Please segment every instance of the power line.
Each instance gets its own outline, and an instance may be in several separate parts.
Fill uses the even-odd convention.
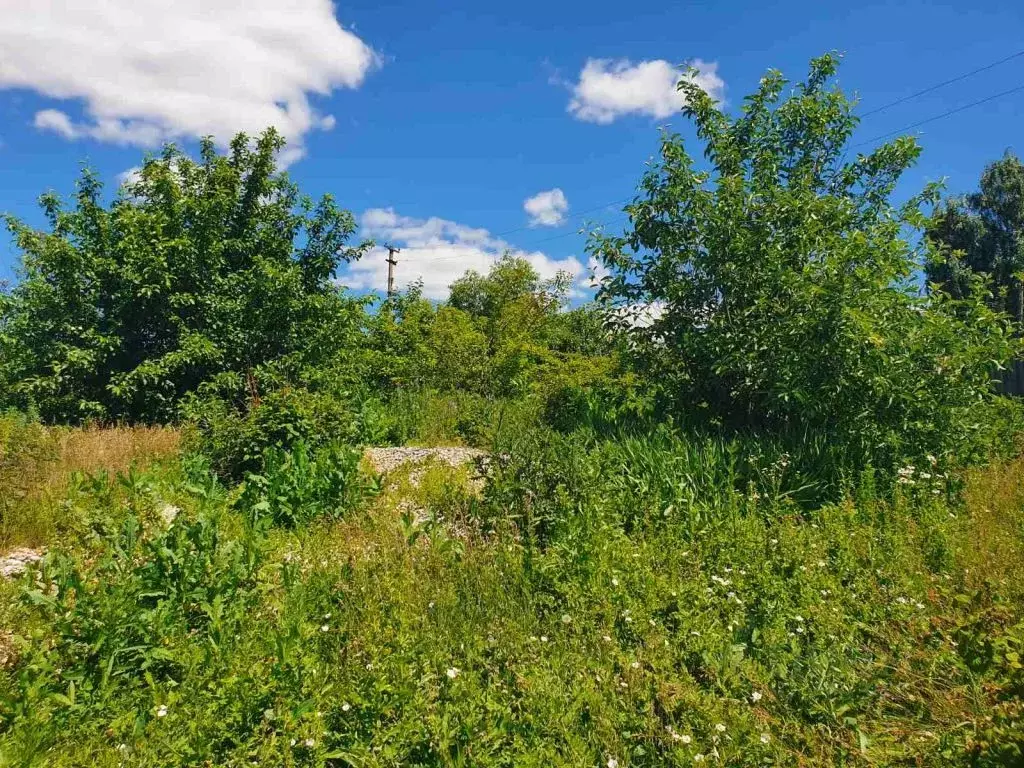
[[[940,89],[946,86],[963,80],[993,68],[1024,55],[1024,49],[996,61],[955,77],[925,88],[907,96],[895,100],[860,115],[861,119],[867,117]]]
[[[861,119],[870,116],[986,71],[1023,56],[1024,49],[965,73],[920,90],[907,96],[882,105],[861,115]],[[851,148],[865,145],[930,123],[1017,92],[1024,90],[1024,85],[1013,88],[927,118],[870,139],[849,145]],[[567,217],[567,220],[575,219],[593,212],[629,202],[632,198],[624,198],[577,212]],[[558,234],[520,246],[520,250],[525,250],[545,243],[574,235],[583,234],[578,230]],[[491,238],[497,239],[534,228],[528,225],[490,234]],[[431,263],[465,259],[463,255],[436,258],[424,263]],[[628,218],[621,218],[614,221],[596,223],[599,227],[624,223]]]
[[[1024,91],[1024,84],[1016,87],[947,111],[889,132],[850,145],[850,147],[857,147],[899,134],[952,115],[1017,92]]]

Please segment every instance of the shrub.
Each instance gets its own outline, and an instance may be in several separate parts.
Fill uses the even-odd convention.
[[[358,418],[345,401],[329,394],[313,392],[297,387],[285,387],[238,408],[219,396],[194,400],[187,409],[195,428],[191,446],[208,456],[215,471],[223,478],[235,481],[241,480],[247,474],[261,471],[267,448],[289,450],[300,443],[313,450],[330,443],[352,441],[357,437],[359,426]]]
[[[919,207],[937,198],[934,185],[898,208],[888,201],[900,177],[920,152],[912,138],[901,138],[848,161],[845,147],[857,123],[852,104],[833,83],[838,58],[828,55],[813,61],[808,78],[784,98],[787,83],[779,72],[769,71],[734,119],[690,78],[680,80],[685,115],[694,121],[711,169],[700,170],[677,134],[663,136],[660,162],[641,180],[642,195],[628,207],[631,231],[622,237],[594,236],[589,248],[610,269],[599,293],[614,320],[630,338],[636,359],[661,390],[668,409],[735,430],[817,432],[848,446],[860,463],[892,464],[902,457],[951,452],[975,459],[979,446],[978,409],[995,397],[992,382],[995,366],[1010,360],[1020,346],[1006,317],[988,308],[979,289],[960,301],[940,292],[922,298],[914,274],[927,255],[927,242],[907,236],[926,222]]]
[[[52,192],[40,198],[50,228],[40,232],[9,216],[5,220],[23,257],[24,276],[9,293],[0,291],[0,382],[10,382],[9,402],[36,406],[44,420],[77,422],[91,418],[162,422],[176,417],[179,400],[220,373],[244,373],[285,356],[297,356],[312,366],[322,364],[350,341],[360,328],[362,301],[345,299],[332,281],[340,264],[359,258],[369,245],[347,246],[357,224],[326,195],[314,204],[275,164],[285,141],[271,128],[252,143],[243,133],[232,140],[229,153],[218,155],[211,137],[201,141],[199,162],[171,146],[145,162],[135,179],[123,187],[109,206],[104,205],[102,184],[94,172],[83,172],[71,209]]]
[[[303,442],[298,442],[288,451],[278,448],[266,448],[260,473],[250,473],[246,479],[244,489],[237,503],[255,522],[265,518],[278,525],[292,527],[320,518],[337,518],[357,508],[376,488],[364,479],[359,472],[360,452],[349,446],[330,444],[313,451]]]

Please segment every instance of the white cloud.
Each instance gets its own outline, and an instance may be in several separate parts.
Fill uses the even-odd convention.
[[[586,284],[589,288],[596,289],[600,287],[605,279],[611,274],[609,269],[597,258],[592,256],[588,258],[587,267],[587,280]]]
[[[357,88],[381,59],[368,45],[337,22],[331,0],[229,0],[99,0],[90,3],[55,0],[0,0],[0,88],[28,88],[58,100],[79,100],[85,117],[76,123],[64,109],[48,108],[36,113],[34,125],[69,139],[89,138],[113,143],[151,147],[175,138],[214,135],[222,144],[240,129],[254,134],[271,125],[277,127],[300,153],[304,135],[314,129],[331,130],[335,118],[319,114],[310,102],[310,94],[329,95],[334,88]]]
[[[374,208],[364,212],[360,218],[363,234],[381,243],[388,243],[401,248],[401,253],[397,254],[396,287],[403,288],[422,277],[424,294],[428,298],[441,301],[447,297],[449,285],[469,268],[485,274],[505,251],[528,261],[543,279],[553,278],[558,271],[567,271],[578,279],[586,278],[586,268],[575,256],[557,260],[542,252],[518,248],[480,228],[475,228],[437,217],[421,219],[400,215],[390,208]],[[386,249],[378,247],[350,266],[341,279],[348,287],[358,290],[385,291],[387,276]]]
[[[559,187],[549,190],[540,192],[524,201],[523,207],[529,217],[529,226],[557,226],[565,222],[569,206],[568,202],[563,192]]]
[[[661,119],[671,116],[683,106],[685,99],[675,86],[685,74],[685,68],[679,68],[664,60],[650,60],[634,63],[627,59],[588,59],[580,74],[579,81],[573,86],[568,111],[580,120],[602,124],[607,124],[624,115],[635,114]],[[721,101],[725,83],[717,74],[717,63],[695,59],[690,64],[698,71],[692,79],[714,98]]]
[[[134,184],[141,180],[141,167],[137,166],[133,166],[117,174],[116,179],[119,187],[131,184]]]
[[[77,132],[70,119],[66,114],[58,110],[52,109],[45,109],[36,113],[34,120],[34,126],[39,129],[52,131],[70,139],[77,138]]]

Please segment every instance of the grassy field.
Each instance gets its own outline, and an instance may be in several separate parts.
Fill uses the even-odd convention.
[[[471,483],[472,470],[435,466],[362,481],[343,514],[287,527],[251,515],[245,491],[221,486],[194,455],[178,456],[178,434],[166,429],[55,430],[2,421],[3,545],[45,545],[49,552],[39,571],[0,586],[4,668],[0,681],[0,765],[423,766],[904,765],[1016,765],[1020,758],[1024,572],[1024,460],[1010,461],[945,479],[935,468],[916,468],[892,496],[877,493],[864,477],[843,502],[805,512],[771,486],[740,491],[694,478],[692,449],[680,441],[651,452],[590,444],[543,453],[527,446],[493,463],[483,492]],[[168,525],[168,504],[181,511]]]

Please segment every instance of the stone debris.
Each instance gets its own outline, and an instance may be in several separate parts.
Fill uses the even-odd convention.
[[[411,464],[420,464],[432,460],[447,464],[453,468],[487,457],[487,452],[479,449],[463,447],[442,447],[428,448],[406,447],[379,447],[366,449],[365,456],[375,472],[382,474],[386,474],[404,465]]]
[[[44,552],[27,548],[17,548],[0,556],[0,577],[11,579],[19,577],[25,572],[29,565],[41,561]]]
[[[158,513],[165,525],[170,526],[181,512],[180,508],[174,505],[166,503],[158,508]]]
[[[0,631],[0,669],[5,669],[14,665],[18,657],[17,650],[14,644],[12,635],[8,632],[4,631]]]

